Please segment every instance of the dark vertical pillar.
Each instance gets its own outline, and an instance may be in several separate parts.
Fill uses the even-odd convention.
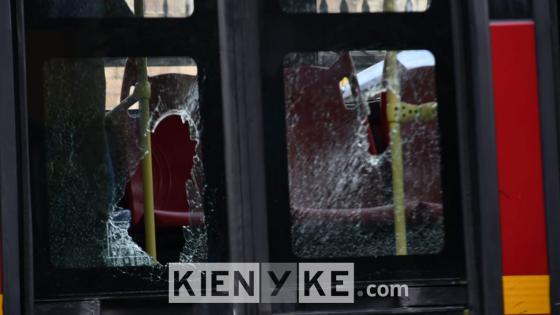
[[[558,8],[557,0],[533,1],[533,7],[535,26],[539,91],[542,152],[543,177],[545,201],[547,232],[548,264],[550,278],[551,315],[560,315],[560,236],[558,232],[560,225],[560,175],[560,95],[559,91],[560,83],[560,58]]]
[[[349,8],[346,0],[342,0],[340,6],[340,12],[343,13],[347,13],[349,12]]]
[[[21,291],[21,282],[20,241],[20,214],[19,189],[20,185],[18,173],[18,154],[16,100],[15,67],[17,63],[14,54],[14,39],[16,34],[11,14],[12,10],[10,0],[0,0],[0,68],[4,70],[0,74],[0,148],[0,197],[0,232],[2,269],[0,271],[2,275],[1,291],[4,295],[4,314],[23,314]],[[31,273],[31,269],[25,271]]]
[[[268,262],[268,227],[265,176],[265,167],[262,110],[260,47],[260,32],[261,28],[260,9],[261,0],[220,0],[218,4],[220,47],[225,53],[221,55],[222,82],[226,170],[227,186],[228,218],[230,249],[230,260],[234,262]],[[236,314],[270,314],[270,304],[238,304],[234,306]]]
[[[368,0],[363,0],[362,8],[362,12],[370,12],[370,8],[369,5]]]
[[[493,102],[493,90],[488,5],[486,0],[451,1],[454,32],[455,59],[460,60],[456,65],[456,73],[466,74],[456,83],[467,88],[468,92],[463,89],[458,91],[458,126],[460,130],[473,130],[472,141],[462,133],[459,139],[461,163],[474,166],[473,172],[463,173],[461,178],[473,178],[462,183],[463,194],[468,197],[463,200],[464,213],[467,263],[467,272],[469,283],[469,299],[474,314],[494,315],[503,313],[500,218],[496,151],[495,118]],[[472,109],[467,111],[464,102],[475,105]]]
[[[321,0],[320,6],[319,8],[319,12],[322,13],[328,13],[328,5],[326,0]]]

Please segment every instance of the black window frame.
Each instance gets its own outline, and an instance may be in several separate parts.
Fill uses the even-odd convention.
[[[241,94],[250,105],[237,104],[251,109],[245,113],[250,117],[230,118],[238,122],[260,123],[263,127],[249,127],[256,133],[256,137],[245,131],[240,147],[264,137],[264,157],[257,152],[256,165],[251,165],[249,158],[241,160],[242,165],[254,174],[266,169],[265,187],[260,184],[246,188],[253,195],[266,196],[267,213],[252,222],[236,222],[243,226],[242,233],[269,237],[256,240],[242,249],[254,252],[244,253],[239,257],[267,257],[272,261],[289,261],[294,257],[284,256],[289,238],[285,230],[289,225],[289,207],[287,179],[287,162],[285,134],[282,62],[285,52],[308,52],[362,48],[377,49],[427,49],[436,55],[439,74],[442,68],[442,58],[453,58],[454,62],[443,62],[443,68],[454,73],[455,83],[446,87],[456,92],[453,99],[457,102],[458,139],[457,158],[460,162],[455,174],[461,174],[460,181],[455,182],[460,189],[461,203],[465,210],[461,215],[465,239],[463,260],[466,272],[455,279],[433,279],[432,283],[424,278],[419,282],[420,292],[437,300],[438,295],[429,293],[431,285],[449,288],[459,285],[466,294],[451,302],[448,298],[443,304],[455,303],[484,314],[502,313],[500,238],[493,107],[488,12],[487,1],[456,1],[450,2],[434,0],[431,8],[426,13],[396,14],[373,13],[369,14],[290,14],[282,12],[277,2],[245,1],[238,11],[230,0],[223,7],[233,12],[221,12],[222,32],[229,26],[229,38],[242,37],[251,39],[247,48],[236,47],[227,40],[221,40],[225,47],[237,52],[226,59],[232,64],[248,63],[250,67],[244,71],[239,69],[238,75],[248,81],[235,85],[243,87]],[[447,29],[446,50],[434,49],[420,40],[413,40],[403,47],[389,37],[398,33],[385,34],[379,29],[361,38],[354,34],[352,40],[355,46],[349,48],[337,42],[352,24],[389,29],[427,30],[421,24],[421,15],[428,16],[446,6],[445,14],[446,23],[428,22],[435,31],[436,25]],[[233,17],[240,9],[245,19],[237,20],[243,25],[233,28]],[[360,311],[383,309],[382,305],[360,305]],[[367,43],[368,36],[376,40],[377,44]],[[320,310],[312,308],[296,308],[301,311]],[[265,228],[261,227],[264,219],[268,222]],[[325,30],[333,31],[324,37]],[[260,197],[252,205],[262,202]],[[438,80],[447,77],[440,74]],[[429,307],[421,303],[415,306]],[[283,228],[284,233],[276,233]]]
[[[288,14],[277,11],[282,9],[272,5],[264,8],[265,22],[263,28],[262,64],[265,147],[267,162],[267,186],[270,246],[275,249],[271,256],[271,261],[296,261],[297,259],[285,245],[290,236],[289,204],[287,158],[283,64],[285,55],[292,52],[340,51],[347,50],[409,50],[424,49],[430,51],[436,58],[436,77],[438,93],[438,105],[443,168],[441,180],[443,189],[445,237],[446,246],[439,258],[415,256],[398,257],[394,256],[328,259],[300,259],[304,261],[355,261],[359,276],[363,281],[429,278],[464,280],[462,227],[461,220],[460,182],[455,170],[459,168],[458,148],[452,146],[458,136],[454,127],[456,112],[453,99],[453,62],[449,57],[453,52],[450,21],[441,17],[450,15],[450,7],[435,1],[427,12],[412,13],[334,14],[330,15],[308,14]],[[386,28],[394,30],[390,33],[386,32]],[[338,25],[334,29],[328,25]],[[431,34],[426,37],[419,34]]]
[[[124,57],[146,56],[151,57],[190,57],[197,62],[201,118],[204,131],[201,136],[201,143],[207,188],[204,207],[213,211],[206,213],[210,225],[208,241],[209,261],[222,261],[227,258],[227,214],[225,190],[222,116],[216,2],[198,1],[194,14],[186,18],[49,18],[41,14],[42,10],[37,10],[44,1],[30,0],[24,2],[25,24],[26,61],[30,170],[31,203],[33,218],[35,293],[37,299],[75,298],[130,294],[159,295],[167,294],[167,285],[165,281],[142,276],[154,270],[150,267],[71,269],[56,269],[49,261],[47,214],[47,206],[44,146],[45,129],[42,123],[44,101],[42,72],[44,61],[55,58]],[[159,272],[165,280],[168,273],[164,270]]]
[[[0,75],[0,143],[3,147],[0,151],[0,232],[1,248],[0,263],[2,276],[3,312],[7,314],[18,314],[25,310],[29,311],[29,298],[27,297],[29,281],[29,269],[22,258],[25,254],[24,239],[20,238],[25,232],[24,218],[21,211],[22,201],[21,197],[22,183],[19,168],[21,164],[21,157],[18,137],[19,129],[18,110],[16,105],[19,97],[17,80],[18,60],[16,35],[18,27],[13,13],[15,9],[10,1],[0,1],[0,67],[4,69]]]

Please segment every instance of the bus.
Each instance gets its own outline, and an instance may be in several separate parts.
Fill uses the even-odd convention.
[[[0,249],[0,315],[209,314],[418,314],[433,315],[560,314],[560,7],[556,0],[208,0],[0,0]],[[191,266],[212,263],[257,263],[264,266],[352,265],[352,303],[304,303],[298,298],[280,303],[262,299],[254,303],[172,303],[172,266]],[[368,296],[371,287],[406,287],[406,295]],[[212,296],[219,290],[214,285],[201,291]],[[306,294],[292,287],[294,298]]]

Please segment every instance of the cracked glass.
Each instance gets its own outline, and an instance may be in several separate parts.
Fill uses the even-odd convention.
[[[288,157],[288,170],[291,219],[291,248],[296,257],[305,258],[370,257],[401,255],[430,255],[442,252],[445,237],[441,181],[441,160],[434,56],[427,50],[391,51],[369,51],[357,51],[302,53],[289,53],[284,60],[284,79]]]
[[[43,66],[43,95],[45,106],[45,140],[49,259],[53,266],[64,269],[80,269],[106,267],[130,267],[147,266],[160,267],[169,262],[194,262],[207,260],[207,220],[203,203],[206,190],[200,142],[201,128],[198,87],[198,71],[195,61],[190,58],[160,58],[147,58],[149,108],[146,124],[141,123],[143,109],[138,107],[137,97],[142,94],[140,64],[144,58],[98,58],[50,59]],[[146,191],[152,191],[155,224],[152,232],[156,241],[157,254],[148,254],[146,248],[147,236],[151,229],[146,226]],[[151,156],[152,188],[148,188],[144,170],[140,164]]]

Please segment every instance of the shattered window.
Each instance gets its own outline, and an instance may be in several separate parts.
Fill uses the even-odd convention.
[[[432,0],[281,0],[281,5],[283,10],[290,13],[368,13],[391,12],[422,12],[427,10],[430,6]]]
[[[115,17],[133,17],[139,11],[134,8],[142,8],[144,17],[152,18],[169,17],[187,17],[193,14],[194,8],[194,0],[46,0],[47,16],[53,18],[92,18]]]
[[[292,223],[291,234],[292,251],[300,258],[322,258],[438,254],[444,247],[444,223],[442,202],[440,140],[438,121],[434,55],[424,50],[404,51],[368,51],[297,53],[288,54],[284,61],[284,73],[290,202]]]
[[[201,126],[196,62],[189,58],[104,58],[50,59],[43,66],[43,90],[45,118],[45,140],[47,196],[49,260],[55,268],[74,269],[106,267],[161,266],[168,262],[182,262],[205,261],[207,256],[206,216],[203,204],[205,185],[202,153],[200,143]]]

